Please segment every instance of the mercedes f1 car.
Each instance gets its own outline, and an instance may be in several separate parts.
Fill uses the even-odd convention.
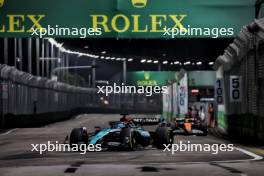
[[[69,140],[70,144],[87,144],[87,145],[91,144],[95,145],[97,144],[101,144],[102,149],[124,149],[135,150],[138,146],[145,147],[151,145],[155,146],[156,148],[161,149],[164,147],[164,144],[169,144],[173,143],[173,134],[171,129],[168,124],[164,121],[158,123],[155,131],[151,132],[146,130],[140,125],[147,120],[140,120],[139,118],[135,119],[136,123],[134,123],[134,120],[126,115],[122,115],[124,116],[118,121],[109,121],[109,127],[105,128],[95,127],[95,131],[91,133],[88,133],[85,127],[78,128],[74,128],[71,132]],[[153,123],[153,118],[149,120]]]

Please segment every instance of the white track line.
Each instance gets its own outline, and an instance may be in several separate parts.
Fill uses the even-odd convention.
[[[221,160],[219,161],[215,160],[217,161],[201,162],[181,162],[181,164],[200,164],[217,163],[224,163],[241,162],[246,162],[253,161],[262,160],[263,158],[263,157],[251,152],[241,148],[235,147],[233,148],[245,154],[251,156],[249,157],[253,157],[252,159],[248,159],[234,160],[227,160],[221,161]],[[145,163],[148,164],[152,164],[156,165],[157,164],[161,164],[161,163],[158,163],[152,162],[150,163]],[[174,163],[163,163],[162,164],[173,165],[174,165]]]
[[[9,134],[15,131],[16,130],[18,129],[16,128],[14,129],[12,129],[2,134],[0,134],[0,136],[4,136]]]
[[[243,173],[239,174],[242,176],[249,176],[247,174]]]
[[[254,158],[249,160],[253,161],[259,160],[263,159],[263,157],[258,155],[254,153],[241,148],[235,147],[234,146],[235,149],[241,152],[245,153],[245,154],[250,156]]]

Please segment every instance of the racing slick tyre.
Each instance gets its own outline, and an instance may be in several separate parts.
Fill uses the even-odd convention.
[[[156,132],[155,130],[155,135],[154,142],[155,146],[159,149],[164,149],[164,144],[169,145],[167,144],[172,144],[173,142],[173,137],[172,133],[168,128],[163,126],[164,127],[157,127]]]
[[[175,130],[176,129],[176,125],[175,122],[171,122],[170,121],[169,126],[171,129],[171,130]]]
[[[208,129],[207,128],[203,128],[202,131],[203,131],[202,136],[207,136],[208,134]]]
[[[78,144],[87,143],[88,141],[88,135],[86,131],[84,130],[82,129],[84,128],[75,128],[71,131],[70,138],[70,145],[74,144]]]
[[[203,132],[202,133],[198,135],[201,136],[207,136],[208,135],[208,131],[207,124],[202,124],[199,129]]]
[[[130,128],[123,128],[121,131],[120,135],[120,139],[121,145],[122,146],[129,150],[134,150],[136,146],[135,135],[134,137],[133,130]]]

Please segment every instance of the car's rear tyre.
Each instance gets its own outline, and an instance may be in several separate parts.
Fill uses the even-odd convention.
[[[156,132],[155,130],[155,135],[154,142],[155,146],[159,149],[164,149],[165,147],[164,145],[172,144],[173,142],[173,137],[170,130],[166,127],[157,127]]]
[[[172,129],[170,130],[175,130],[176,129],[176,125],[175,122],[170,122],[169,127]]]
[[[84,131],[83,128],[75,128],[71,131],[70,138],[70,145],[74,144],[78,144],[85,143],[86,141],[87,132]]]
[[[207,124],[201,124],[200,128],[199,128],[202,132],[202,133],[198,135],[200,136],[207,136],[208,135],[208,131]]]
[[[208,134],[208,129],[206,127],[202,129],[202,133],[203,131],[202,136],[207,136]]]
[[[124,128],[121,130],[120,137],[120,141],[122,146],[129,150],[134,150],[136,146],[135,135],[134,137],[133,130],[130,128]]]

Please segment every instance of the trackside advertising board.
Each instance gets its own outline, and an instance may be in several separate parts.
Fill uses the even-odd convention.
[[[127,75],[127,84],[131,85],[144,86],[161,86],[166,85],[168,81],[175,80],[177,75],[177,72],[169,71],[137,71],[135,72],[128,72]]]
[[[185,73],[182,79],[177,82],[173,83],[172,85],[168,85],[168,93],[163,94],[163,117],[167,119],[167,120],[171,120],[177,116],[181,117],[185,117],[185,116],[188,112],[188,82],[187,73]]]
[[[147,86],[161,86],[166,85],[170,82],[177,81],[177,76],[179,72],[173,71],[135,71],[133,72],[128,72],[127,75],[127,83],[128,85]],[[216,81],[216,75],[215,71],[188,71],[187,73],[188,81],[188,85],[193,87],[206,86],[214,86]]]
[[[239,32],[242,26],[246,25],[253,20],[255,15],[254,8],[255,0],[158,0],[0,0],[0,37],[9,37],[13,36],[20,37],[38,37],[36,34],[32,35],[33,29],[51,29],[51,35],[45,34],[46,37],[71,37],[76,38],[87,29],[90,34],[84,37],[90,38],[98,37],[139,38],[171,38],[170,31],[171,33],[173,28],[187,33],[183,36],[177,35],[173,37],[183,37],[187,38],[204,37],[208,38],[215,37],[233,37]],[[92,32],[93,28],[96,32]]]

